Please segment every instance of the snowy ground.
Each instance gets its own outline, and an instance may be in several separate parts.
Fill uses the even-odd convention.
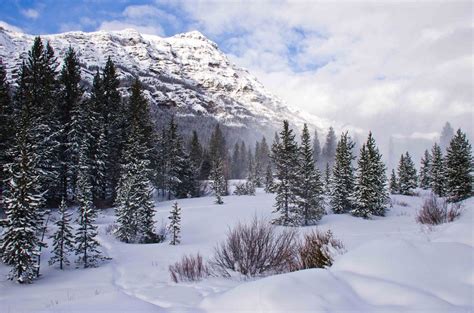
[[[120,243],[105,231],[114,218],[112,210],[102,212],[98,218],[100,239],[104,252],[113,259],[95,269],[77,269],[73,266],[64,271],[45,265],[50,256],[43,253],[42,277],[31,285],[19,285],[5,279],[8,268],[0,264],[0,313],[42,312],[276,312],[473,312],[474,308],[474,198],[465,201],[463,215],[455,222],[431,228],[423,227],[415,222],[415,215],[423,198],[398,196],[393,197],[395,204],[386,217],[368,220],[345,215],[326,215],[318,227],[322,230],[331,229],[336,237],[342,240],[348,252],[338,258],[330,270],[314,269],[247,281],[212,278],[196,283],[172,283],[169,277],[168,266],[186,254],[199,252],[205,256],[210,255],[216,243],[224,239],[228,227],[256,216],[268,218],[271,213],[274,196],[259,191],[257,196],[226,196],[224,205],[215,205],[210,197],[179,200],[182,211],[182,244],[178,246],[164,244],[137,245]],[[166,221],[172,202],[158,202],[156,219],[159,225]],[[300,230],[308,231],[309,227]]]

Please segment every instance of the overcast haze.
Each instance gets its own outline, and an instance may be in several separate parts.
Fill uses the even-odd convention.
[[[354,2],[278,1],[274,2],[200,1],[100,1],[85,0],[75,2],[69,6],[52,1],[6,1],[1,19],[30,33],[48,33],[72,30],[115,30],[132,27],[144,33],[169,36],[179,32],[197,29],[216,42],[236,64],[247,68],[262,81],[267,88],[287,102],[317,115],[358,130],[364,135],[370,128],[386,147],[389,135],[400,138],[435,139],[444,123],[449,120],[454,128],[461,127],[472,136],[473,110],[473,5],[471,1],[418,2]],[[91,11],[92,3],[98,7]]]

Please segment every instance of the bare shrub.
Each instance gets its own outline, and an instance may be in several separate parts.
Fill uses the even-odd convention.
[[[451,222],[460,216],[462,211],[461,205],[459,203],[453,204],[449,206],[447,200],[438,198],[432,193],[424,202],[421,209],[418,213],[416,218],[417,222],[422,224],[437,225],[442,223]]]
[[[288,272],[297,269],[297,250],[296,231],[290,230],[277,231],[276,227],[266,221],[255,218],[248,224],[244,224],[240,223],[228,232],[226,240],[215,248],[215,255],[211,262],[213,268],[217,273],[226,277],[230,277],[234,273],[239,273],[247,277],[261,276],[278,273]]]
[[[169,270],[171,278],[176,284],[180,281],[197,281],[209,276],[209,270],[207,266],[203,261],[202,255],[198,254],[194,255],[185,256],[179,261],[174,264],[169,266]]]
[[[317,230],[307,234],[306,234],[303,241],[299,247],[299,269],[320,268],[325,268],[329,267],[333,264],[334,258],[336,255],[344,253],[345,249],[343,243],[339,240],[335,239],[331,231],[323,232]]]

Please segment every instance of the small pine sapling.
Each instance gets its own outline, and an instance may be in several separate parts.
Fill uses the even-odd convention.
[[[171,236],[170,244],[172,245],[176,245],[180,243],[181,235],[180,237],[181,227],[180,225],[181,221],[181,208],[179,207],[177,202],[174,202],[169,218],[170,222],[168,229]]]

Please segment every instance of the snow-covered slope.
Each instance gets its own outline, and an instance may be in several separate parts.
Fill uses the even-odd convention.
[[[231,312],[238,313],[271,313],[294,312],[315,313],[324,312],[379,313],[418,312],[457,313],[474,312],[474,275],[474,197],[463,202],[464,212],[455,222],[427,228],[416,223],[415,216],[423,201],[423,197],[391,196],[394,204],[386,216],[367,220],[344,214],[326,214],[317,226],[298,228],[301,233],[317,228],[323,231],[330,229],[345,245],[347,252],[338,257],[330,269],[313,269],[251,280],[231,279],[212,277],[196,283],[172,283],[167,268],[186,254],[200,253],[207,259],[212,256],[214,247],[223,240],[229,228],[241,221],[250,221],[254,216],[270,218],[275,195],[265,193],[260,188],[255,196],[226,196],[223,205],[216,205],[211,197],[178,200],[182,210],[182,243],[176,247],[167,243],[153,244],[128,244],[119,242],[107,231],[114,220],[113,209],[100,212],[98,220],[100,242],[104,253],[113,258],[97,268],[87,269],[68,267],[63,271],[46,263],[50,256],[50,247],[43,251],[42,276],[31,285],[25,286],[6,280],[9,268],[0,263],[0,313],[44,312],[91,312],[95,313],[168,312],[211,313]],[[155,219],[158,225],[167,220],[173,201],[157,202]],[[54,227],[49,227],[47,237],[54,232]]]
[[[150,35],[143,35],[132,29],[116,32],[73,32],[43,36],[44,41],[48,39],[61,58],[67,48],[71,46],[77,50],[82,63],[84,79],[90,84],[97,67],[103,67],[109,55],[118,66],[121,80],[124,87],[130,82],[133,76],[139,76],[147,87],[147,92],[157,113],[174,114],[198,127],[204,127],[216,119],[228,127],[254,130],[258,133],[268,133],[280,125],[282,119],[287,119],[295,126],[300,127],[305,122],[314,127],[326,128],[328,122],[290,107],[268,92],[258,80],[247,71],[231,63],[224,53],[219,50],[216,44],[197,31],[180,34],[167,38]],[[5,29],[0,27],[0,57],[4,59],[10,72],[21,63],[33,41],[33,36]]]

